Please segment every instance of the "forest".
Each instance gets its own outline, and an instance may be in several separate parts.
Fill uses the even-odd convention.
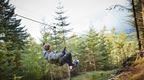
[[[98,31],[96,30],[94,25],[89,26],[88,31],[81,35],[73,34],[70,36],[65,36],[72,30],[65,27],[71,25],[65,21],[69,18],[63,15],[64,13],[62,10],[64,6],[58,6],[57,9],[59,9],[55,12],[57,16],[55,19],[57,22],[52,24],[48,26],[44,25],[41,31],[42,38],[40,39],[40,43],[37,43],[33,37],[28,33],[24,26],[21,25],[21,19],[17,19],[16,16],[20,16],[15,14],[15,6],[8,1],[10,0],[0,0],[0,80],[144,80],[144,57],[143,59],[144,53],[144,35],[143,16],[144,2],[141,0],[133,0],[129,3],[133,3],[130,9],[124,6],[120,5],[116,5],[108,10],[113,10],[118,7],[121,10],[125,10],[131,13],[129,17],[133,18],[126,21],[133,25],[134,29],[128,32],[119,32],[114,28],[109,31],[105,25],[102,30]],[[66,64],[62,66],[57,65],[49,62],[42,56],[43,43],[49,43],[54,51],[61,52],[66,46],[67,52],[71,52],[73,60],[79,60],[77,67],[72,70],[70,70],[68,65]]]

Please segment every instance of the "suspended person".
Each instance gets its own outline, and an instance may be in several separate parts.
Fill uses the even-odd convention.
[[[66,53],[66,46],[63,50],[63,51],[58,53],[51,51],[50,45],[48,44],[44,44],[43,49],[43,55],[45,59],[52,63],[57,64],[61,66],[65,64],[68,64],[70,66],[70,70],[71,69],[75,66],[78,64],[74,64],[72,60],[72,56],[71,53]],[[77,63],[78,63],[78,62],[77,61]]]

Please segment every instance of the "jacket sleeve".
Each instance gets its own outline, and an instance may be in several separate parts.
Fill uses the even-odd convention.
[[[43,51],[43,55],[45,59],[50,60],[54,60],[59,58],[62,53],[51,52]]]
[[[50,52],[48,56],[49,61],[50,60],[53,59],[54,60],[59,58],[61,54],[62,53]]]

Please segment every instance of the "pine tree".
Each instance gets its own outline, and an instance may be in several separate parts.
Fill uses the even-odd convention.
[[[56,22],[54,24],[55,28],[54,26],[54,35],[53,39],[55,40],[55,44],[52,45],[56,45],[56,47],[57,45],[56,50],[60,50],[61,49],[65,46],[66,46],[66,35],[69,31],[70,33],[70,29],[67,29],[67,26],[69,26],[69,22],[68,24],[66,21],[68,17],[66,16],[64,16],[64,12],[65,14],[64,9],[64,8],[60,0],[57,7],[56,6],[57,11],[55,12],[56,14],[55,20]]]
[[[110,47],[110,44],[106,42],[106,34],[105,33],[106,29],[104,26],[104,28],[101,32],[100,34],[99,32],[99,41],[98,45],[99,49],[98,50],[99,60],[98,60],[100,63],[100,68],[104,70],[109,69],[110,64],[109,66],[109,61],[110,49],[109,51]]]
[[[98,47],[97,44],[98,46],[98,41],[99,37],[98,34],[93,26],[91,27],[90,28],[90,29],[87,35],[86,41],[87,47],[88,51],[87,49],[88,52],[86,53],[88,56],[89,60],[88,60],[90,64],[88,64],[88,65],[92,64],[93,68],[93,70],[96,70],[98,65],[97,58],[98,60],[98,56],[97,53],[98,55],[97,51]]]
[[[0,46],[4,46],[3,47],[1,50],[2,54],[1,52],[0,56],[3,56],[0,61],[0,66],[1,64],[0,69],[1,69],[0,78],[4,77],[3,78],[5,79],[6,78],[12,78],[14,74],[19,69],[20,65],[20,57],[24,46],[26,42],[26,39],[28,35],[24,29],[24,27],[20,27],[20,21],[22,20],[18,20],[13,16],[14,14],[15,7],[11,4],[9,4],[9,0],[0,0],[0,35],[3,35],[1,36],[0,37],[0,44],[1,42]]]

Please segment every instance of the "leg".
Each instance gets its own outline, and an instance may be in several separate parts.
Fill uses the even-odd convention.
[[[73,66],[71,53],[66,53],[64,56],[60,57],[60,65],[64,65],[66,62],[69,66]]]
[[[69,66],[73,66],[72,60],[72,56],[71,53],[70,53],[66,54],[67,59],[66,57],[66,62]]]

